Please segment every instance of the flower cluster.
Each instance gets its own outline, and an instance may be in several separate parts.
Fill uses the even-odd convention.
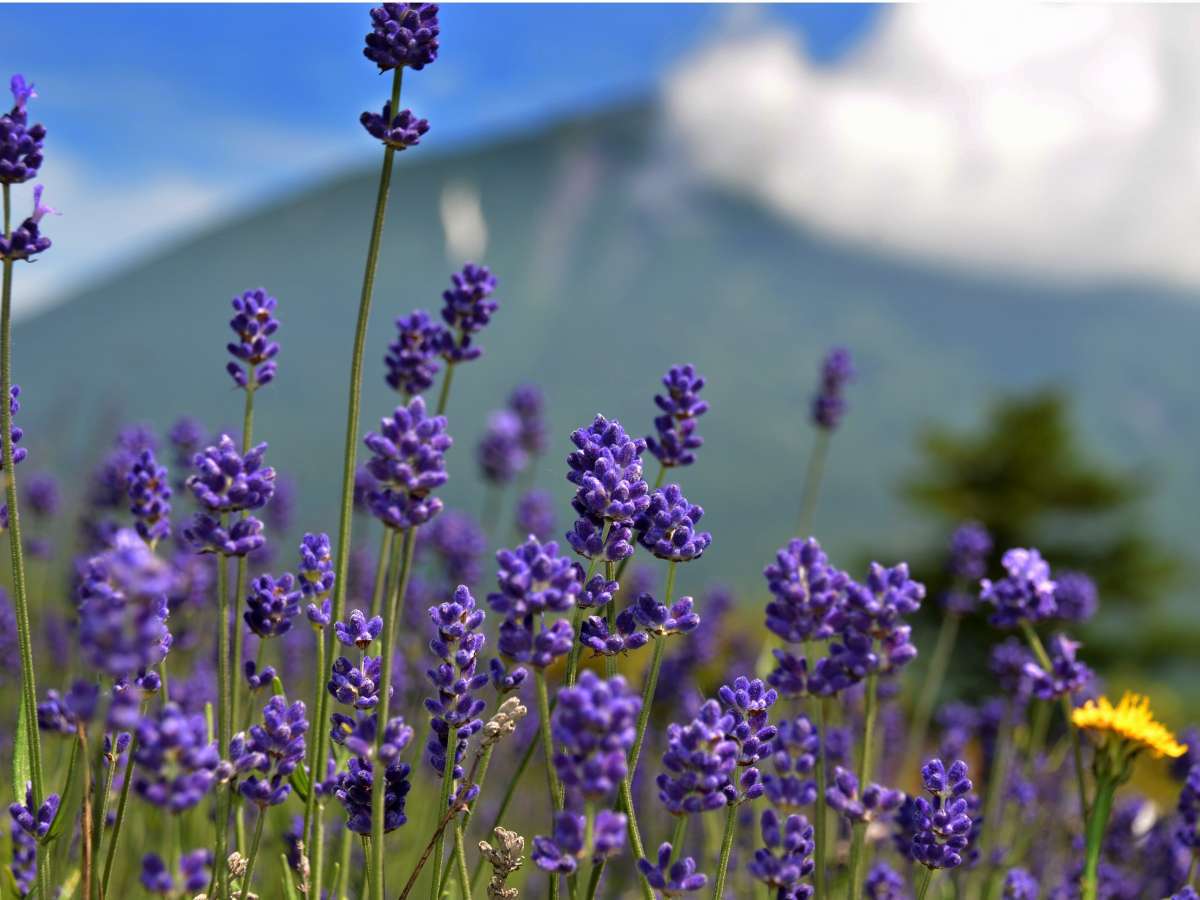
[[[533,843],[532,861],[542,870],[569,876],[576,872],[580,860],[590,855],[594,863],[618,855],[624,847],[627,825],[627,815],[609,810],[602,810],[596,813],[592,826],[592,841],[590,849],[587,843],[587,821],[586,816],[567,811],[555,815],[553,836],[535,836]]]
[[[783,809],[793,809],[809,805],[815,801],[817,796],[817,784],[809,776],[815,771],[817,756],[820,751],[820,736],[815,726],[807,716],[800,714],[793,718],[784,718],[779,723],[776,738],[772,748],[771,760],[774,766],[774,773],[764,773],[762,777],[765,794],[772,806]]]
[[[624,679],[620,675],[604,680],[589,670],[582,672],[575,686],[561,688],[551,719],[551,731],[557,751],[553,762],[560,781],[566,788],[569,808],[579,808],[578,800],[604,800],[612,797],[627,773],[627,755],[635,739],[637,718],[642,699],[629,690]]]
[[[128,492],[132,504],[130,509],[136,520],[135,529],[144,539],[153,545],[170,534],[171,489],[166,468],[158,464],[151,450],[145,448],[136,459],[127,476]]]
[[[637,863],[638,869],[651,887],[668,897],[697,892],[704,889],[707,884],[707,876],[698,872],[695,860],[691,857],[685,857],[672,863],[673,846],[665,841],[658,849],[655,862],[641,857]]]
[[[533,489],[519,496],[515,511],[515,520],[518,533],[535,536],[540,540],[547,540],[556,529],[556,518],[553,498],[548,491]]]
[[[1057,573],[1054,580],[1054,598],[1057,617],[1071,622],[1084,623],[1093,617],[1098,607],[1098,592],[1094,581],[1084,573],[1069,571]]]
[[[453,442],[446,432],[446,419],[442,416],[428,417],[423,399],[417,395],[406,405],[396,407],[393,415],[381,421],[380,431],[368,433],[364,443],[374,453],[366,468],[379,484],[370,492],[368,503],[373,514],[390,528],[407,529],[429,522],[443,507],[442,501],[432,495],[432,491],[446,483],[447,478],[444,455]]]
[[[261,638],[280,637],[291,629],[292,622],[299,612],[299,605],[302,594],[291,572],[275,577],[265,573],[252,581],[245,611],[243,617],[250,630]]]
[[[535,384],[523,384],[514,389],[508,400],[508,407],[520,420],[520,444],[531,457],[540,455],[546,451],[548,441],[546,424],[544,420],[545,402],[542,392]]]
[[[389,344],[385,358],[386,374],[385,379],[389,386],[411,397],[422,393],[431,387],[440,367],[437,361],[445,329],[424,310],[416,310],[409,315],[397,318],[394,323],[397,330],[396,338]]]
[[[499,648],[506,657],[541,668],[570,651],[573,635],[570,624],[561,618],[548,626],[543,623],[547,613],[567,613],[574,607],[583,589],[583,574],[577,565],[558,553],[558,546],[554,541],[543,543],[531,536],[524,544],[512,550],[502,550],[497,554],[499,591],[489,594],[487,600],[493,610],[504,617],[499,634]]]
[[[352,756],[345,772],[340,774],[334,794],[347,814],[346,827],[355,834],[366,835],[371,834],[372,796],[375,785],[375,776],[371,763]],[[401,826],[407,821],[405,806],[410,787],[410,767],[406,764],[399,763],[384,768],[384,789],[385,793],[383,830],[388,833]]]
[[[635,526],[639,543],[660,559],[678,562],[699,558],[712,542],[711,533],[695,531],[695,527],[703,516],[703,508],[688,502],[677,484],[670,484],[651,493],[646,509],[637,520]]]
[[[875,783],[868,784],[860,793],[858,780],[853,773],[837,765],[834,770],[832,784],[826,789],[826,799],[830,807],[837,811],[850,822],[869,822],[894,813],[904,801],[905,797],[904,793]]]
[[[371,10],[372,30],[365,38],[364,56],[378,65],[380,71],[405,67],[420,70],[437,59],[439,26],[437,5],[422,3],[386,3]]]
[[[37,184],[34,189],[34,209],[8,236],[0,232],[0,259],[14,260],[28,260],[32,257],[48,250],[52,244],[51,239],[40,233],[40,222],[47,214],[55,214],[56,210],[42,203],[43,187]]]
[[[32,83],[27,83],[22,75],[14,74],[10,82],[10,88],[14,98],[14,105],[10,111],[0,116],[0,183],[17,184],[26,182],[35,178],[43,161],[43,144],[47,130],[40,124],[29,125],[26,106],[30,99],[38,96]]]
[[[508,484],[529,465],[529,456],[522,442],[522,423],[516,413],[507,409],[494,411],[488,418],[486,428],[477,448],[477,460],[484,479],[492,484]]]
[[[440,353],[447,362],[456,363],[477,359],[483,351],[473,344],[473,336],[489,324],[491,317],[498,308],[498,302],[491,297],[497,286],[497,280],[486,266],[477,266],[468,262],[461,271],[451,276],[451,287],[443,292],[442,318],[448,328],[441,335]]]
[[[976,599],[972,593],[964,589],[966,583],[976,582],[985,575],[989,556],[993,545],[992,538],[984,526],[977,522],[963,522],[951,535],[947,571],[955,583],[944,595],[942,601],[944,607],[951,613],[963,615],[973,611],[976,605]]]
[[[571,504],[579,517],[566,539],[577,553],[590,559],[602,558],[615,562],[632,555],[631,539],[634,521],[646,511],[650,503],[649,488],[642,476],[641,456],[646,446],[644,441],[630,438],[619,423],[597,415],[591,426],[572,433],[571,440],[577,449],[569,454],[567,479],[578,488]]]
[[[968,796],[974,787],[967,776],[967,764],[957,760],[948,770],[940,759],[934,758],[924,765],[921,772],[923,785],[930,798],[917,796],[914,801],[915,827],[910,851],[913,860],[930,869],[954,868],[960,865],[969,842],[973,824],[969,811]]]
[[[841,347],[831,349],[823,360],[820,373],[820,386],[818,392],[813,398],[811,415],[813,423],[818,427],[830,431],[837,427],[846,411],[846,405],[843,395],[844,386],[853,379],[855,372],[849,351]]]
[[[300,544],[300,562],[298,576],[299,588],[304,597],[318,600],[327,596],[332,592],[335,581],[335,574],[329,537],[323,533],[318,534],[306,533]]]
[[[696,433],[696,420],[708,410],[708,403],[698,397],[705,384],[705,379],[697,374],[693,364],[674,365],[661,379],[667,393],[655,395],[654,400],[663,413],[654,420],[657,436],[647,436],[646,441],[648,448],[664,467],[687,466],[695,462],[695,452],[703,443],[702,437]]]
[[[468,740],[484,726],[479,716],[487,704],[473,693],[488,683],[489,674],[478,671],[478,656],[485,642],[481,629],[485,616],[468,589],[460,584],[451,600],[428,610],[437,632],[428,645],[439,663],[426,674],[438,694],[426,700],[426,707],[431,714],[431,733],[426,748],[426,760],[438,776],[444,773],[453,740],[453,779],[460,779],[465,775],[459,764],[465,754]]]
[[[180,813],[195,806],[214,784],[220,757],[215,743],[210,741],[204,715],[188,715],[174,703],[168,703],[154,716],[143,717],[137,728],[137,742],[133,757],[137,767],[133,787],[142,798],[173,813]]]
[[[210,880],[210,871],[214,860],[212,851],[204,848],[181,854],[178,866],[178,878],[183,890],[189,894],[204,891]],[[176,881],[164,860],[158,854],[148,853],[143,856],[139,881],[146,890],[155,893],[169,895],[175,892]]]
[[[393,116],[390,101],[384,104],[381,114],[365,111],[361,114],[360,121],[366,131],[373,137],[381,141],[386,146],[399,151],[418,144],[420,139],[430,128],[427,120],[418,118],[408,109],[403,109]]]
[[[283,696],[274,695],[263,708],[263,722],[250,727],[248,735],[239,734],[232,739],[229,754],[236,773],[251,773],[238,784],[238,792],[248,800],[262,808],[283,803],[292,789],[287,778],[303,760],[305,752],[305,734],[308,728],[305,704],[298,700],[289,705]]]
[[[750,874],[776,892],[776,896],[793,900],[808,900],[812,895],[812,888],[801,882],[816,868],[812,856],[814,848],[814,830],[803,815],[790,814],[782,825],[775,811],[767,808],[761,815],[760,826],[764,847],[757,849],[748,867]]]
[[[1081,645],[1063,635],[1056,635],[1050,643],[1049,652],[1051,666],[1048,671],[1032,661],[1025,663],[1025,673],[1031,681],[1033,695],[1043,700],[1052,700],[1071,695],[1083,689],[1092,680],[1092,672],[1086,665],[1076,659],[1076,653]]]
[[[236,359],[227,363],[227,370],[238,387],[251,391],[270,382],[276,374],[277,366],[275,360],[280,346],[270,338],[278,329],[279,321],[273,316],[278,300],[260,288],[245,292],[231,301],[235,313],[229,324],[238,339],[227,345],[228,352]]]
[[[1002,564],[1007,573],[1006,577],[996,581],[984,578],[981,582],[981,598],[996,607],[989,620],[992,625],[1002,628],[1014,628],[1022,621],[1036,622],[1053,617],[1057,611],[1055,597],[1056,583],[1050,578],[1050,568],[1036,549],[1015,548],[1007,551],[1002,558]]]
[[[27,783],[24,804],[17,802],[12,803],[9,809],[14,825],[14,832],[18,831],[34,839],[44,838],[50,831],[59,810],[61,799],[58,794],[51,794],[35,809],[32,786]]]

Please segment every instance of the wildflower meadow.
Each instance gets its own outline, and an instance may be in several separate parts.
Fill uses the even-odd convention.
[[[402,106],[404,79],[438,78],[438,6],[388,3],[371,10],[362,54],[391,90],[360,122],[382,159],[358,306],[348,362],[345,409],[312,411],[315,428],[344,417],[345,451],[327,470],[340,481],[340,504],[291,544],[292,485],[272,468],[270,437],[255,430],[255,412],[278,379],[305,379],[305,364],[287,356],[288,299],[254,287],[233,298],[222,376],[219,320],[200,323],[212,345],[212,390],[227,389],[241,431],[213,433],[185,412],[167,434],[126,426],[84,479],[71,521],[61,496],[73,472],[30,470],[20,413],[40,399],[15,366],[10,311],[27,265],[54,266],[54,185],[38,182],[44,154],[54,154],[55,122],[37,122],[36,72],[11,76],[12,108],[0,118],[3,302],[0,329],[5,542],[12,553],[0,604],[9,795],[0,898],[470,898],[720,897],[838,900],[1195,898],[1200,850],[1200,733],[1156,717],[1152,697],[1105,694],[1076,633],[1104,608],[1087,573],[1060,569],[1035,548],[996,546],[985,525],[965,520],[947,537],[949,590],[927,593],[923,573],[896,559],[866,565],[831,558],[821,546],[822,473],[838,463],[838,427],[853,411],[856,375],[852,349],[834,347],[796,374],[812,381],[810,407],[793,418],[811,433],[810,455],[778,498],[796,509],[794,533],[764,535],[760,587],[737,598],[688,574],[725,530],[757,528],[754,522],[712,521],[688,486],[691,467],[704,465],[705,376],[689,363],[665,357],[661,384],[646,384],[644,421],[621,423],[594,409],[578,409],[567,459],[551,457],[542,385],[520,385],[491,417],[471,459],[488,493],[480,517],[443,507],[457,392],[471,383],[494,317],[505,315],[504,274],[467,261],[440,286],[407,285],[415,305],[386,336],[367,332],[397,153],[417,153],[432,124]],[[532,472],[554,470],[574,491],[569,510],[532,485]],[[392,408],[362,409],[363,378],[382,378],[396,392]],[[960,667],[982,672],[989,690],[966,700],[947,688]],[[988,653],[965,653],[958,626],[971,620],[991,628]],[[1170,799],[1148,814],[1128,782],[1152,776]],[[920,610],[935,611],[936,639],[918,648],[911,625]]]

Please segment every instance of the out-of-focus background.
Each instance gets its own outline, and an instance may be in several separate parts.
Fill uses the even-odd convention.
[[[959,518],[982,517],[1007,540],[1039,544],[1053,563],[1089,568],[1101,583],[1102,612],[1086,637],[1095,657],[1180,685],[1197,673],[1196,514],[1200,501],[1200,105],[1200,11],[1176,7],[941,7],[447,6],[442,11],[442,52],[435,66],[406,77],[403,103],[432,124],[420,146],[404,153],[394,181],[368,354],[363,430],[392,406],[380,362],[397,314],[437,307],[450,270],[473,258],[499,275],[501,310],[482,340],[487,355],[456,379],[450,421],[456,439],[449,502],[475,511],[482,499],[471,456],[487,416],[520,381],[544,386],[555,443],[537,482],[558,492],[566,528],[568,487],[560,464],[570,431],[602,411],[638,434],[650,431],[657,380],[671,363],[692,361],[709,379],[704,452],[684,480],[715,536],[713,550],[686,572],[685,590],[719,578],[756,597],[760,570],[795,526],[800,481],[812,440],[806,411],[824,348],[842,343],[858,360],[847,420],[834,437],[815,530],[842,566],[910,558],[936,576],[936,553]],[[0,60],[38,85],[32,115],[47,126],[46,199],[63,214],[43,224],[55,247],[16,275],[16,366],[32,468],[54,468],[77,488],[121,422],[144,421],[161,428],[183,413],[235,428],[241,404],[222,368],[231,296],[261,285],[280,299],[280,377],[259,395],[257,432],[271,443],[271,463],[300,482],[299,528],[333,530],[348,354],[380,150],[357,123],[360,111],[381,107],[389,86],[360,54],[367,6],[6,6]]]

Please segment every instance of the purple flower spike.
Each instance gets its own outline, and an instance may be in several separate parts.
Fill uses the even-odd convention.
[[[348,623],[339,621],[335,623],[335,634],[341,643],[348,646],[356,646],[361,650],[365,650],[379,637],[383,627],[383,619],[378,615],[368,620],[366,616],[361,610],[356,609],[351,612]]]
[[[28,452],[26,448],[14,446],[23,438],[23,430],[14,423],[11,428],[10,435],[13,446],[12,454],[14,465],[18,464],[26,458]],[[21,393],[21,386],[13,384],[10,389],[9,403],[11,416],[15,418],[20,409],[19,397]],[[3,471],[3,463],[0,459],[0,471]]]
[[[627,815],[605,809],[596,813],[594,824],[593,845],[592,852],[594,861],[615,857],[624,850],[628,828]]]
[[[756,850],[748,868],[751,875],[777,892],[777,896],[805,900],[812,896],[813,888],[800,881],[812,874],[815,867],[812,857],[814,848],[813,829],[804,815],[790,814],[782,825],[775,811],[767,808],[761,815],[761,833],[765,846]]]
[[[138,456],[127,476],[128,493],[132,504],[130,509],[136,520],[136,530],[146,541],[153,545],[170,534],[171,491],[166,468],[158,465],[152,450],[146,449]]]
[[[421,137],[430,130],[428,120],[418,118],[408,109],[403,109],[392,117],[390,100],[383,105],[382,115],[364,110],[360,117],[360,121],[366,131],[373,137],[381,141],[384,145],[400,151],[419,144]]]
[[[650,505],[649,489],[642,476],[641,456],[646,446],[643,440],[631,439],[617,421],[610,421],[598,415],[589,428],[575,430],[570,439],[577,449],[568,456],[568,480],[578,488],[572,504],[577,513],[596,521],[629,522],[642,515]]]
[[[262,535],[263,523],[252,516],[237,520],[228,528],[223,527],[218,519],[204,513],[197,513],[193,518],[191,525],[183,530],[183,536],[198,552],[221,554],[227,556],[246,556],[262,548],[266,540]]]
[[[422,393],[431,387],[440,367],[437,361],[445,330],[441,324],[433,320],[425,310],[416,310],[408,316],[396,318],[397,337],[389,345],[385,359],[387,383],[394,389],[411,397]]]
[[[167,895],[174,890],[174,880],[166,864],[158,854],[150,853],[144,855],[142,859],[139,881],[148,892]]]
[[[10,813],[15,825],[27,835],[36,839],[41,839],[47,835],[54,821],[61,802],[58,794],[50,794],[35,811],[33,802],[32,785],[27,783],[24,804],[14,802],[9,806]]]
[[[380,657],[365,656],[360,666],[356,666],[345,657],[339,657],[333,664],[327,690],[339,702],[359,710],[373,709],[378,703],[378,695],[382,672]]]
[[[823,361],[820,376],[820,387],[813,400],[811,414],[814,425],[827,431],[832,431],[837,427],[846,411],[846,404],[842,393],[846,384],[854,378],[855,372],[849,351],[844,348],[834,348],[828,352]]]
[[[1098,592],[1094,581],[1086,574],[1068,571],[1060,573],[1055,579],[1054,596],[1058,617],[1071,622],[1082,623],[1089,621],[1095,614],[1098,606]]]
[[[501,624],[499,631],[499,650],[506,656],[515,661],[526,663],[543,669],[570,652],[574,637],[571,625],[567,620],[558,620],[548,626],[536,626],[531,617],[528,624],[508,619]]]
[[[995,610],[988,621],[996,627],[1011,628],[1018,626],[1021,621],[1037,622],[1054,616],[1058,610],[1055,600],[1056,583],[1050,577],[1050,568],[1036,549],[1015,548],[1007,551],[1002,558],[1002,564],[1007,573],[1006,577],[997,581],[986,579],[981,580],[981,599],[994,604]]]
[[[280,637],[291,629],[292,621],[299,612],[301,593],[296,587],[295,578],[288,572],[276,578],[266,573],[252,580],[246,611],[243,615],[244,620],[251,630],[261,638]]]
[[[681,597],[669,607],[656,601],[649,593],[643,593],[637,597],[631,609],[638,624],[651,634],[662,637],[674,634],[686,634],[696,629],[700,623],[700,617],[693,609],[694,602],[692,597]]]
[[[582,673],[576,685],[559,690],[557,704],[551,716],[551,731],[558,750],[553,762],[569,799],[604,800],[611,797],[625,777],[627,769],[626,756],[635,739],[637,718],[642,699],[629,690],[624,679],[618,675],[604,681],[589,670]]]
[[[487,426],[478,446],[476,456],[484,479],[493,484],[501,485],[509,483],[528,467],[529,455],[521,442],[522,432],[522,422],[515,412],[504,409],[493,412],[488,419]]]
[[[499,551],[496,556],[498,565],[497,582],[500,590],[488,595],[487,601],[494,611],[511,619],[522,619],[530,615],[539,616],[547,612],[563,613],[572,610],[582,589],[582,570],[567,557],[559,555],[557,543],[552,541],[543,543],[531,536],[525,543],[515,549]]]
[[[567,811],[556,813],[554,824],[554,833],[552,837],[538,836],[534,838],[531,857],[537,867],[544,871],[566,875],[571,875],[576,871],[579,859],[584,851],[586,817]]]
[[[703,444],[703,440],[696,432],[696,419],[707,411],[709,405],[698,397],[705,384],[705,379],[698,375],[691,364],[672,366],[662,380],[667,393],[655,395],[655,402],[664,413],[654,419],[657,436],[647,436],[646,440],[649,451],[666,467],[692,465],[695,461],[695,451]]]
[[[801,643],[807,640],[828,638],[833,635],[832,614],[843,605],[851,580],[846,573],[830,565],[826,555],[814,538],[804,540],[794,539],[778,551],[775,562],[765,568],[763,574],[773,598],[766,608],[766,623],[769,630],[789,643]]]
[[[168,703],[156,715],[143,718],[136,729],[138,741],[134,757],[137,767],[133,786],[138,795],[150,803],[177,814],[197,805],[215,782],[220,757],[215,743],[208,740],[207,726],[203,714],[187,715],[176,704]]]
[[[553,497],[548,491],[533,489],[521,495],[517,503],[515,513],[516,524],[518,532],[536,537],[540,540],[546,540],[555,532],[556,520]]]
[[[378,713],[353,719],[340,713],[334,713],[331,718],[332,722],[331,737],[334,743],[344,746],[364,763],[375,759]],[[379,749],[379,758],[388,766],[395,764],[401,752],[410,744],[413,737],[413,730],[401,716],[389,718]]]
[[[328,535],[306,533],[303,538],[300,547],[300,563],[298,575],[299,587],[304,597],[313,599],[325,597],[331,593],[335,582],[335,577],[330,540]]]
[[[35,204],[33,213],[25,219],[7,236],[0,232],[0,259],[17,260],[30,260],[33,256],[43,253],[52,246],[52,240],[40,233],[40,221],[46,214],[55,212],[51,207],[41,204],[42,188],[39,184],[34,190]],[[0,116],[0,124],[5,119]]]
[[[509,398],[508,407],[520,420],[520,431],[519,440],[524,450],[532,456],[538,456],[546,451],[548,441],[544,416],[545,401],[541,389],[532,384],[527,384],[516,387]]]
[[[485,616],[466,587],[460,584],[451,600],[428,610],[437,633],[428,646],[439,662],[425,673],[438,694],[425,700],[425,707],[431,715],[431,733],[426,748],[426,759],[431,768],[439,774],[444,772],[447,752],[454,752],[454,778],[459,779],[465,777],[460,763],[465,754],[469,738],[482,728],[483,722],[479,717],[487,704],[474,693],[489,682],[489,674],[478,671],[478,656],[486,640],[481,630]]]
[[[37,96],[32,84],[27,82],[20,74],[12,75],[10,84],[14,99],[14,105],[10,111],[0,117],[0,183],[17,184],[34,179],[43,161],[43,144],[47,130],[40,124],[29,125],[26,106],[29,100]]]
[[[1081,690],[1091,681],[1093,674],[1089,667],[1075,658],[1081,644],[1060,634],[1055,636],[1050,642],[1049,651],[1051,666],[1050,671],[1045,671],[1036,662],[1030,661],[1025,664],[1025,673],[1031,682],[1033,695],[1043,700],[1053,700],[1074,694]]]
[[[834,768],[833,783],[827,788],[826,799],[830,806],[851,822],[870,822],[895,812],[904,801],[905,796],[903,792],[871,783],[859,794],[859,782],[853,774],[840,766]]]
[[[527,670],[522,667],[516,667],[509,670],[499,658],[491,658],[489,665],[489,674],[494,688],[502,696],[520,688],[528,676]]]
[[[638,649],[649,641],[649,635],[643,631],[637,630],[637,621],[632,608],[624,611],[616,617],[615,630],[611,632],[605,619],[598,616],[590,616],[581,623],[579,639],[581,643],[594,651],[597,655],[612,656]]]
[[[575,602],[578,607],[586,609],[597,608],[603,608],[607,606],[619,589],[619,584],[615,581],[610,581],[600,574],[595,574],[586,584]]]
[[[259,670],[257,663],[253,660],[246,660],[242,667],[248,686],[252,692],[272,685],[277,673],[275,669],[268,665]]]
[[[911,900],[905,880],[898,873],[885,863],[879,861],[869,870],[864,887],[864,896],[869,900]]]
[[[701,708],[696,718],[684,727],[674,722],[667,727],[667,748],[661,760],[665,771],[656,778],[659,799],[673,815],[699,813],[722,808],[736,801],[737,793],[734,784],[739,753],[739,743],[730,736],[736,725],[735,717],[722,711],[717,701],[709,700]]]
[[[370,11],[372,30],[365,38],[364,55],[383,71],[405,67],[420,70],[436,60],[439,46],[438,5],[422,3],[385,3]]]
[[[1014,868],[1007,873],[1003,885],[1002,896],[1003,900],[1038,900],[1040,893],[1039,883],[1027,870],[1020,868]]]
[[[372,794],[375,786],[372,764],[363,762],[355,756],[349,761],[347,770],[340,775],[334,794],[348,815],[346,826],[354,834],[367,835],[371,834],[372,804]],[[409,781],[410,769],[408,764],[396,763],[385,768],[384,775],[384,832],[390,832],[406,823],[405,801],[411,786]]]
[[[665,842],[658,849],[656,863],[642,857],[637,863],[638,868],[651,886],[665,897],[672,897],[703,890],[707,884],[707,876],[697,872],[695,860],[691,857],[686,857],[673,863],[670,862],[673,851],[672,844]]]
[[[306,610],[306,616],[315,629],[327,628],[330,623],[332,616],[331,599],[325,599],[318,605],[314,603],[308,604]]]
[[[806,715],[798,715],[793,719],[784,719],[779,724],[771,756],[775,772],[764,774],[762,778],[765,794],[772,805],[783,810],[796,809],[813,803],[817,796],[816,782],[810,777],[815,768],[817,755],[820,750],[820,739],[817,729]]]
[[[263,722],[251,727],[248,736],[238,735],[231,741],[230,756],[238,773],[251,772],[249,776],[238,784],[238,793],[261,808],[284,803],[291,790],[288,778],[303,760],[305,752],[305,735],[308,729],[305,704],[298,700],[289,706],[283,696],[277,695],[271,698],[263,709]]]
[[[498,308],[498,304],[492,297],[498,282],[487,267],[467,263],[461,272],[451,275],[451,287],[443,292],[442,318],[448,328],[441,337],[440,355],[448,362],[457,363],[477,359],[482,353],[481,349],[473,345],[473,336],[489,324],[491,317]]]
[[[969,796],[973,786],[967,775],[967,765],[961,761],[956,761],[947,772],[942,760],[934,758],[922,767],[922,782],[931,798],[915,797],[915,826],[910,851],[912,859],[930,869],[953,868],[963,863],[963,855],[969,844],[974,823],[969,812]]]
[[[618,562],[632,556],[634,552],[632,544],[633,531],[631,521],[610,522],[608,536],[604,536],[604,521],[585,516],[576,520],[571,531],[566,534],[566,539],[574,551],[585,558],[610,562]]]
[[[277,300],[263,289],[249,290],[231,301],[235,314],[230,323],[231,328],[237,336],[238,340],[227,345],[228,352],[236,359],[227,363],[227,369],[237,386],[251,391],[270,382],[276,374],[277,366],[275,359],[279,351],[279,345],[269,338],[277,331],[280,323],[274,316]]]
[[[712,542],[711,533],[695,531],[695,527],[703,516],[703,509],[688,502],[677,484],[670,484],[651,493],[648,507],[636,523],[639,542],[658,558],[673,561],[688,561],[700,557]]]
[[[193,458],[194,474],[188,478],[187,485],[201,506],[212,512],[227,513],[262,508],[274,495],[276,475],[274,468],[262,465],[268,444],[262,443],[252,448],[243,456],[230,436],[223,433],[216,445],[207,448]]]
[[[367,469],[380,485],[370,493],[369,502],[371,512],[389,528],[405,529],[424,524],[440,512],[444,504],[430,493],[447,482],[444,455],[453,442],[446,432],[446,419],[442,416],[428,417],[423,399],[417,395],[405,406],[398,406],[392,416],[382,420],[380,432],[368,433],[364,442],[374,455],[367,463]]]

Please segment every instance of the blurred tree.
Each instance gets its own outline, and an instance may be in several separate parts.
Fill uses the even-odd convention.
[[[1036,545],[1055,571],[1074,569],[1088,573],[1097,583],[1101,600],[1100,620],[1119,621],[1122,617],[1114,607],[1136,604],[1139,616],[1144,618],[1173,582],[1181,566],[1175,555],[1149,534],[1140,509],[1152,486],[1146,473],[1113,469],[1089,457],[1072,426],[1067,398],[1057,391],[1045,390],[997,401],[978,430],[960,431],[937,425],[927,428],[919,440],[925,461],[900,485],[903,498],[921,513],[941,519],[947,535],[960,522],[971,519],[984,523],[995,540],[989,571],[996,572],[1005,548]],[[931,598],[947,588],[944,577],[946,552],[944,547],[918,558],[919,571],[928,576]],[[1152,647],[1149,641],[1122,628],[1122,653],[1150,654]],[[1097,627],[1090,636],[1094,656],[1116,650]]]

